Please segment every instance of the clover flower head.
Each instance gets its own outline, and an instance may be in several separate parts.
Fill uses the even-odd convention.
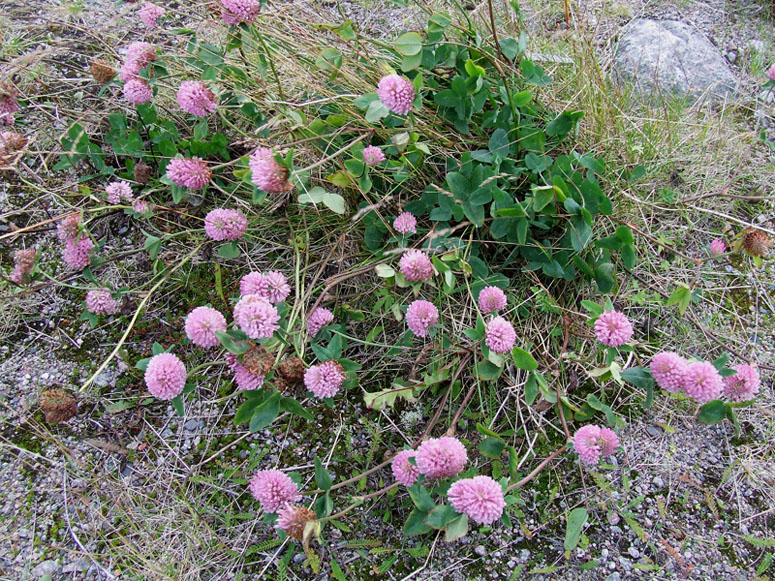
[[[278,322],[280,318],[275,307],[265,298],[259,295],[254,294],[250,294],[242,297],[236,304],[234,308],[234,319],[243,331],[252,339],[262,339],[271,337],[279,328]]]
[[[265,273],[253,272],[249,273],[242,278],[240,284],[241,295],[254,294],[261,296],[272,303],[278,303],[284,301],[290,293],[291,289],[284,275],[277,271],[270,271]]]
[[[158,19],[164,15],[165,10],[159,6],[151,3],[145,3],[139,11],[139,16],[146,28],[151,29],[156,28]]]
[[[213,92],[202,82],[189,80],[181,83],[176,96],[179,106],[186,112],[199,117],[205,117],[216,110],[217,106],[216,98]]]
[[[376,166],[383,162],[386,158],[384,153],[380,148],[376,146],[371,145],[364,148],[362,152],[364,159],[365,165],[372,167]]]
[[[98,315],[106,315],[118,313],[119,307],[118,301],[114,300],[109,289],[88,290],[85,300],[87,310],[92,313]]]
[[[416,454],[416,464],[419,472],[429,478],[444,478],[454,476],[463,470],[467,461],[467,452],[464,445],[456,438],[448,436],[436,439],[432,438],[425,441],[418,448]]]
[[[409,306],[406,313],[406,319],[407,325],[413,333],[419,337],[427,337],[430,328],[438,323],[439,319],[439,312],[433,303],[423,300],[415,300]]]
[[[20,110],[20,107],[16,98],[13,94],[7,92],[0,95],[0,126],[7,125],[13,125],[15,122],[14,114]]]
[[[606,456],[613,454],[619,445],[618,437],[614,431],[608,428],[591,425],[585,425],[576,432],[573,441],[575,450],[581,460],[588,464],[593,465],[599,464],[600,458]]]
[[[242,23],[252,23],[257,17],[261,7],[259,0],[221,0],[221,4],[224,9],[222,16],[224,22],[230,25],[238,25]]]
[[[218,241],[229,240],[236,240],[240,238],[245,234],[247,227],[247,219],[239,210],[218,208],[212,210],[205,216],[204,225],[205,231],[208,236],[214,240]]]
[[[671,393],[678,393],[683,388],[687,364],[686,360],[681,356],[673,352],[662,352],[655,355],[652,360],[650,367],[650,371],[657,384],[663,389]]]
[[[596,319],[594,327],[597,340],[604,345],[611,347],[617,347],[623,345],[629,341],[633,334],[633,329],[631,324],[624,314],[614,310],[604,312]]]
[[[710,244],[710,254],[713,256],[719,256],[725,253],[727,249],[725,242],[721,239],[714,239]]]
[[[68,266],[75,270],[82,270],[88,266],[90,262],[90,252],[95,245],[89,236],[83,235],[79,239],[73,238],[66,240],[63,252],[63,259]]]
[[[394,219],[393,228],[398,232],[402,234],[416,233],[416,227],[417,221],[415,216],[409,212],[404,212]]]
[[[187,373],[184,365],[178,357],[171,353],[161,353],[152,357],[148,363],[144,376],[147,387],[149,391],[153,396],[163,400],[169,400],[179,395],[183,390],[185,386]]]
[[[169,161],[166,171],[166,175],[172,182],[181,187],[192,189],[201,189],[209,184],[212,174],[207,162],[198,157],[190,158],[174,158]]]
[[[28,283],[27,276],[34,264],[36,256],[36,247],[29,247],[31,248],[16,250],[13,255],[14,261],[14,269],[8,278],[15,284],[20,285]]]
[[[271,149],[267,148],[258,148],[251,156],[249,160],[249,165],[251,172],[251,181],[258,187],[268,193],[280,193],[292,190],[292,186],[288,181],[288,169],[274,159],[274,155]]]
[[[318,307],[308,315],[306,323],[308,334],[312,337],[316,336],[322,328],[334,321],[334,316],[331,311],[323,307]]]
[[[107,197],[107,201],[111,204],[119,204],[122,199],[131,201],[133,199],[133,195],[130,184],[122,179],[108,184],[105,188],[105,192]]]
[[[307,523],[316,520],[315,512],[305,507],[293,505],[289,503],[278,510],[278,517],[275,528],[285,531],[290,537],[300,541],[303,540],[303,536]]]
[[[419,250],[413,249],[404,253],[400,260],[400,271],[409,282],[416,282],[431,279],[434,273],[434,268],[430,259],[427,254]]]
[[[505,294],[500,288],[493,286],[487,286],[481,290],[478,299],[478,304],[481,311],[486,314],[493,312],[497,312],[504,309],[507,303],[507,298]]]
[[[301,494],[296,484],[284,473],[275,469],[257,471],[252,478],[249,485],[250,492],[255,499],[258,500],[264,510],[269,513],[275,512],[289,503],[301,501]]]
[[[227,328],[226,320],[220,312],[212,307],[200,306],[191,311],[186,318],[184,326],[186,335],[195,345],[205,348],[209,348],[219,346],[220,342],[215,332],[225,332]]]
[[[81,222],[81,216],[78,214],[71,214],[61,221],[57,227],[57,235],[61,242],[65,242],[69,240],[78,238],[79,229]]]
[[[743,402],[752,400],[759,391],[761,383],[760,376],[757,370],[751,366],[746,364],[742,364],[731,367],[738,373],[724,378],[724,395],[733,402]]]
[[[336,361],[331,360],[310,367],[304,374],[304,383],[307,389],[317,398],[322,399],[332,397],[339,391],[346,377],[344,370],[340,364]]]
[[[766,73],[768,78],[772,81],[775,82],[775,63],[773,63],[767,71]]]
[[[704,404],[719,397],[723,390],[723,379],[715,367],[710,363],[702,361],[688,363],[685,373],[683,387],[685,393],[690,397],[694,399],[701,404]]]
[[[489,349],[496,353],[501,354],[506,353],[512,350],[516,341],[516,333],[512,324],[503,317],[497,316],[492,319],[487,325],[485,329],[485,343]]]
[[[455,482],[450,486],[447,495],[451,505],[458,513],[465,514],[474,522],[481,525],[489,525],[497,521],[501,516],[506,505],[502,488],[500,484],[489,476],[480,475],[472,478],[462,479]]]
[[[131,79],[125,82],[122,90],[125,98],[129,103],[136,106],[150,102],[154,96],[151,88],[143,79],[135,78],[137,79]]]
[[[227,364],[234,375],[234,380],[240,390],[248,391],[258,389],[262,387],[265,379],[264,375],[260,375],[252,373],[245,367],[240,362],[237,356],[231,353],[227,353],[225,357]]]
[[[403,115],[407,114],[412,108],[415,95],[415,90],[413,84],[407,79],[396,74],[391,74],[382,78],[378,84],[377,93],[379,98],[386,107],[391,111],[398,114]]]
[[[416,452],[413,450],[405,450],[398,453],[394,458],[391,465],[392,472],[396,480],[405,486],[410,487],[415,483],[420,473],[418,468],[408,460],[415,457]]]

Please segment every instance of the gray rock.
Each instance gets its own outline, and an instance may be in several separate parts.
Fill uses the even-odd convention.
[[[481,556],[485,556],[486,552],[486,548],[482,545],[479,545],[475,547],[474,551],[477,555]]]
[[[631,22],[619,42],[616,50],[614,68],[618,77],[633,82],[636,91],[645,96],[674,94],[680,96],[688,96],[695,99],[707,95],[714,98],[731,96],[736,92],[738,84],[725,59],[706,37],[682,22],[670,20],[636,19]]]
[[[185,430],[190,431],[195,431],[204,423],[200,420],[194,419],[189,419],[184,425]]]
[[[79,560],[66,564],[62,569],[62,573],[71,573],[80,572],[88,570],[90,564],[87,559],[79,559]]]
[[[41,577],[47,575],[52,575],[59,567],[56,561],[52,560],[47,560],[42,562],[32,569],[31,574],[35,577]]]

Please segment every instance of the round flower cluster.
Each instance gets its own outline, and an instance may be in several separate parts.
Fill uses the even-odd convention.
[[[245,234],[247,227],[247,219],[239,210],[218,208],[212,210],[205,216],[204,225],[206,234],[212,239],[217,241],[230,240],[236,240],[240,238]]]
[[[478,304],[481,311],[485,314],[493,312],[497,312],[505,308],[507,303],[507,299],[505,293],[500,288],[493,286],[488,286],[481,290],[478,299]]]
[[[688,396],[703,404],[718,398],[721,394],[723,390],[723,379],[718,371],[711,363],[703,361],[697,361],[688,364],[685,369],[683,385],[683,389]]]
[[[501,354],[506,353],[512,350],[516,341],[516,333],[514,328],[511,323],[502,317],[498,316],[493,318],[487,325],[485,329],[485,343],[489,349],[496,353]]]
[[[174,158],[169,161],[166,171],[166,177],[178,186],[193,189],[200,189],[205,187],[210,181],[212,174],[207,162],[198,157],[191,158]]]
[[[654,356],[651,363],[650,368],[651,373],[654,379],[661,388],[671,393],[677,393],[683,389],[686,373],[687,361],[681,356],[673,352],[662,352]]]
[[[761,383],[760,377],[758,371],[749,365],[741,364],[731,368],[738,373],[724,378],[724,395],[730,400],[734,402],[740,402],[749,401],[753,399],[759,391]]]
[[[403,115],[407,114],[412,108],[415,95],[415,90],[413,84],[407,79],[396,74],[391,74],[382,78],[378,84],[377,93],[379,98],[386,107],[391,111],[398,114]]]
[[[603,344],[610,347],[618,347],[628,342],[631,338],[633,334],[633,328],[626,316],[618,311],[612,310],[603,312],[596,320],[594,326],[597,340]]]
[[[613,454],[619,445],[619,440],[617,434],[612,430],[606,427],[601,427],[594,425],[586,425],[579,429],[574,436],[573,442],[575,450],[581,460],[588,464],[595,465],[599,463],[601,457],[605,457]]]
[[[151,29],[156,27],[158,19],[164,15],[165,10],[159,6],[151,3],[145,3],[139,11],[139,16],[146,28]]]
[[[292,187],[288,180],[288,169],[274,159],[274,153],[268,148],[259,148],[250,156],[249,163],[252,183],[268,193],[279,193],[290,191]]]
[[[430,302],[423,300],[415,300],[409,306],[406,313],[406,319],[407,325],[413,333],[419,337],[427,337],[430,328],[438,323],[439,319],[439,313],[437,308]]]
[[[122,89],[124,97],[131,105],[141,105],[150,102],[153,97],[153,92],[149,85],[142,79],[130,79],[124,83],[123,89]]]
[[[415,216],[409,212],[404,212],[394,219],[393,228],[398,232],[402,234],[416,233],[416,227],[417,221]]]
[[[119,310],[119,305],[117,301],[113,299],[110,290],[106,289],[90,290],[86,296],[85,301],[87,310],[92,313],[98,315],[108,315],[117,313]]]
[[[181,83],[176,96],[179,106],[186,112],[199,117],[205,117],[216,110],[217,106],[216,98],[214,94],[204,83],[197,81],[185,81]]]
[[[419,250],[413,249],[404,253],[400,260],[400,271],[409,282],[416,282],[431,279],[434,273],[434,268],[430,259],[427,254]]]
[[[420,445],[416,453],[416,464],[419,472],[427,477],[436,479],[454,476],[463,470],[467,461],[467,452],[463,444],[456,438],[449,436],[445,436],[437,439],[432,438],[425,441]]]
[[[489,525],[498,520],[501,516],[506,505],[502,488],[500,484],[489,476],[480,475],[472,478],[462,479],[455,482],[450,486],[447,495],[452,506],[457,512],[466,515],[477,524],[484,525]]]
[[[106,186],[105,190],[107,201],[111,204],[115,205],[120,203],[122,199],[129,201],[133,201],[133,195],[130,184],[120,179],[119,181],[113,182]]]
[[[151,63],[156,60],[156,51],[154,46],[145,42],[135,42],[130,44],[127,50],[127,57],[119,72],[120,79],[125,82],[135,79],[145,81],[139,77],[140,70],[146,67]]]
[[[57,227],[57,234],[60,240],[64,243],[63,254],[63,259],[67,265],[76,270],[83,270],[90,262],[90,252],[94,246],[93,242],[87,234],[79,232],[81,221],[80,215],[74,214],[64,219]]]
[[[238,25],[242,23],[251,23],[256,19],[261,7],[259,0],[221,0],[221,4],[223,9],[222,17],[225,23],[232,25]]]
[[[339,391],[346,377],[344,370],[338,362],[331,360],[310,367],[304,374],[304,383],[307,389],[317,398],[322,399],[332,397]]]
[[[378,147],[373,145],[364,148],[362,152],[364,159],[364,161],[367,166],[373,167],[378,165],[386,159],[383,151]]]
[[[27,276],[33,266],[36,256],[36,247],[31,247],[31,248],[16,250],[13,255],[14,261],[14,269],[8,278],[15,284],[20,285],[28,283]]]
[[[244,276],[240,282],[240,290],[242,295],[254,294],[262,297],[274,304],[279,303],[284,301],[290,293],[291,289],[284,275],[277,271],[270,271],[266,273],[251,272]]]
[[[132,210],[137,213],[143,215],[150,213],[154,207],[145,200],[138,199],[134,202],[132,206]]]
[[[775,63],[771,65],[771,66],[767,71],[767,76],[771,81],[775,82]]]
[[[271,337],[279,328],[278,322],[280,318],[275,307],[265,298],[260,295],[250,294],[242,297],[235,305],[233,314],[235,320],[242,330],[252,339],[262,339]]]
[[[237,356],[231,353],[227,353],[225,357],[227,364],[232,372],[236,383],[239,389],[248,391],[258,389],[262,387],[264,382],[264,375],[260,375],[252,373],[245,367],[240,362]]]
[[[303,534],[308,522],[314,521],[316,518],[314,511],[302,506],[296,506],[289,503],[277,511],[278,517],[275,527],[279,530],[285,531],[290,537],[300,541],[303,540]]]
[[[416,456],[415,450],[404,450],[397,454],[394,458],[391,465],[391,469],[394,476],[397,481],[405,486],[410,487],[415,483],[420,473],[418,467],[408,460]]]
[[[334,321],[334,314],[329,310],[322,307],[318,307],[308,315],[306,325],[308,334],[312,337],[316,336],[322,328]]]
[[[186,381],[186,370],[184,365],[178,357],[170,353],[161,353],[152,357],[148,363],[144,376],[147,387],[149,391],[153,396],[163,400],[170,400],[177,396],[183,391]]]
[[[725,253],[727,249],[724,241],[720,239],[714,239],[710,244],[710,254],[713,256],[719,256]]]
[[[186,317],[184,325],[186,336],[196,345],[205,348],[209,348],[219,346],[220,342],[215,332],[225,332],[227,328],[226,320],[223,315],[217,310],[210,307],[202,306],[196,308]]]
[[[20,107],[14,94],[9,91],[7,91],[0,87],[0,126],[5,125],[13,125],[15,122],[14,114],[20,110]]]
[[[272,513],[283,507],[289,503],[301,501],[301,495],[297,485],[285,474],[278,469],[257,471],[250,481],[249,488],[252,495],[260,503],[262,508],[267,512]]]

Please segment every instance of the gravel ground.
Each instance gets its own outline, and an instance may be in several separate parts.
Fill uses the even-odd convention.
[[[243,497],[244,484],[232,481],[193,483],[187,475],[209,476],[196,465],[216,454],[229,439],[244,435],[230,424],[235,402],[224,405],[217,395],[217,383],[179,419],[169,405],[134,405],[126,412],[107,408],[141,395],[142,387],[123,364],[111,364],[96,382],[102,397],[81,396],[78,417],[47,429],[35,405],[40,391],[50,387],[77,388],[111,349],[117,330],[109,325],[91,330],[85,322],[74,321],[81,307],[66,291],[49,289],[20,299],[0,300],[0,328],[5,341],[0,347],[0,484],[6,492],[0,503],[0,576],[5,579],[91,579],[134,578],[131,569],[123,571],[115,564],[103,541],[112,538],[124,515],[133,514],[136,527],[132,540],[161,539],[171,558],[207,550],[215,538],[237,552],[273,536],[266,526],[251,520],[240,521],[227,531],[209,531],[208,517],[197,523],[198,535],[169,524],[170,516],[188,519],[191,514],[173,493],[165,505],[170,514],[156,514],[131,501],[139,496],[172,494],[157,485],[179,475],[183,491],[196,494],[218,489],[237,506],[251,506]],[[565,459],[552,469],[557,479],[584,483],[580,491],[555,490],[557,511],[584,503],[606,516],[592,525],[573,556],[577,563],[599,561],[594,569],[550,569],[563,566],[563,528],[555,519],[548,525],[535,491],[523,490],[526,517],[510,531],[501,526],[494,535],[473,532],[453,546],[434,541],[429,567],[418,572],[417,579],[515,579],[514,570],[535,579],[618,579],[635,578],[750,579],[752,566],[768,549],[752,544],[749,539],[772,539],[775,523],[775,470],[773,466],[773,392],[768,380],[757,406],[741,411],[742,437],[735,438],[730,425],[699,426],[685,403],[660,396],[651,411],[631,420],[620,436],[628,455],[594,474]],[[604,15],[594,15],[604,4],[579,5],[606,38],[614,38],[619,26],[634,15],[674,17],[696,24],[726,53],[736,70],[753,88],[745,62],[771,50],[772,30],[763,30],[721,0],[694,3],[645,3],[633,1],[608,6]],[[260,460],[268,466],[280,461],[308,469],[313,456],[346,437],[353,449],[365,454],[374,436],[360,419],[335,432],[329,418],[320,416],[317,423],[323,436],[313,444],[298,435],[266,431],[246,436],[232,457],[244,460],[259,450],[274,450]],[[342,2],[342,15],[389,37],[409,17],[403,9],[370,3]],[[773,306],[768,298],[742,317],[743,324],[756,332],[756,358],[763,363],[775,361],[772,328]],[[13,15],[31,9],[37,14],[29,22],[50,27],[55,38],[66,48],[73,32],[60,25],[73,19],[58,3],[39,2],[29,7],[15,1],[8,6]],[[79,22],[96,32],[112,30],[135,9],[134,5],[88,0]],[[375,514],[355,510],[363,539],[379,539],[383,546],[400,546],[402,535]],[[326,538],[340,565],[362,558],[346,532],[330,527]],[[26,204],[19,181],[0,182],[0,215]],[[730,264],[726,270],[771,298],[775,281],[737,272]],[[315,577],[303,565],[304,555],[298,551],[288,566],[297,580]],[[127,244],[139,244],[141,233],[116,221],[116,228]],[[359,418],[365,411],[352,403],[343,417]],[[50,233],[43,251],[44,259],[57,252]],[[252,560],[259,563],[279,548],[259,550]],[[39,136],[44,142],[62,128],[55,124]],[[323,4],[332,19],[339,13],[335,4]],[[253,578],[276,579],[273,568]],[[234,578],[234,569],[224,569],[223,578]],[[401,578],[396,569],[387,572],[389,579]],[[535,11],[537,29],[545,13]],[[149,556],[165,554],[149,546]],[[706,314],[710,327],[715,313]],[[199,578],[216,578],[208,571]],[[654,564],[665,566],[654,574]]]

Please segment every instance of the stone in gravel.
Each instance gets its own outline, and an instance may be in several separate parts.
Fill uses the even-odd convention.
[[[482,545],[479,545],[475,547],[474,551],[477,555],[481,556],[485,556],[486,552],[486,548]]]
[[[186,422],[184,426],[185,430],[190,431],[195,431],[201,426],[203,422],[200,420],[195,419],[191,419]]]
[[[724,57],[705,36],[683,22],[670,20],[636,19],[631,22],[619,41],[615,56],[615,70],[619,78],[632,81],[637,92],[647,96],[658,94],[667,95],[671,93],[681,96],[688,96],[696,99],[706,94],[712,97],[730,97],[736,92],[738,84]]]
[[[115,374],[112,370],[105,369],[95,378],[94,382],[97,386],[101,387],[105,387],[109,385],[113,382]]]
[[[47,575],[52,575],[59,567],[56,561],[52,560],[46,560],[37,565],[31,572],[32,576],[37,577],[41,577]]]
[[[79,559],[79,560],[66,564],[62,569],[62,574],[79,572],[86,571],[89,567],[89,561],[86,559]]]
[[[657,438],[661,436],[662,434],[661,430],[657,427],[652,425],[650,425],[646,427],[646,429],[647,433],[651,436]]]

